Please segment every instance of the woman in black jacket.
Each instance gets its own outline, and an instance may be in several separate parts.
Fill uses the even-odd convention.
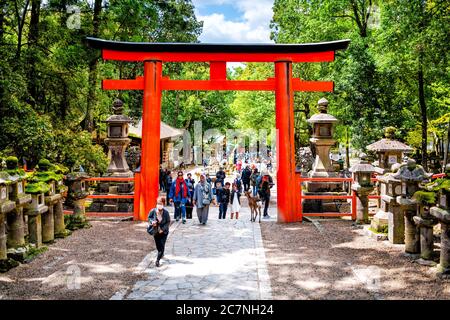
[[[157,258],[155,263],[156,267],[160,267],[160,260],[164,255],[165,244],[168,236],[169,231],[170,219],[170,215],[168,211],[164,209],[165,201],[165,197],[158,197],[157,202],[157,206],[149,212],[148,219],[149,225],[148,230],[149,234],[153,235],[156,246],[158,253]]]

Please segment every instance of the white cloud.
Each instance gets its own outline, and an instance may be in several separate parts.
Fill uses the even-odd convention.
[[[198,20],[204,21],[203,28],[203,32],[200,37],[200,42],[216,43],[220,42],[224,43],[235,42],[251,43],[272,42],[270,39],[270,30],[269,25],[273,14],[272,12],[273,0],[243,0],[239,1],[225,0],[194,0],[194,4],[196,8],[196,15]],[[236,19],[228,20],[225,15],[219,12],[215,12],[208,15],[204,15],[200,14],[199,9],[206,9],[208,5],[220,6],[225,4],[236,9]]]

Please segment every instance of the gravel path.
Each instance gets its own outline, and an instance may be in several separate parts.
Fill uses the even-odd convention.
[[[273,299],[450,299],[450,281],[438,279],[431,268],[413,263],[403,253],[404,245],[392,245],[386,242],[378,242],[364,235],[361,229],[352,229],[350,221],[321,221],[318,228],[311,223],[306,222],[286,225],[273,222],[262,223],[261,228],[267,260],[272,289]]]
[[[92,228],[75,231],[71,236],[59,240],[48,246],[49,250],[29,262],[0,275],[0,299],[110,299],[118,290],[126,290],[135,282],[146,278],[144,274],[135,272],[138,265],[147,254],[154,249],[154,241],[146,232],[146,223],[103,221],[91,221]],[[77,283],[70,280],[80,270],[80,285],[77,290]]]

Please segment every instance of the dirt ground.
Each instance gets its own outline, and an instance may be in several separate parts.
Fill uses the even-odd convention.
[[[261,226],[269,273],[271,280],[273,299],[450,299],[450,280],[443,280],[436,277],[432,268],[415,263],[403,253],[404,245],[392,245],[387,242],[380,242],[365,236],[361,229],[352,228],[351,221],[319,221],[319,228],[308,222],[286,225],[273,222],[262,223]]]
[[[92,228],[75,231],[72,235],[64,239],[58,239],[54,244],[48,245],[48,250],[29,263],[20,266],[0,275],[0,299],[110,299],[117,291],[126,289],[137,281],[147,278],[143,273],[134,273],[136,267],[150,251],[154,250],[154,240],[146,233],[146,223],[139,223],[128,221],[91,221]],[[80,285],[77,289],[77,283],[72,281],[73,275],[80,271]]]

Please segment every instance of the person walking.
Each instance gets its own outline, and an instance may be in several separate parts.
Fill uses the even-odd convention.
[[[257,168],[256,167],[250,177],[250,181],[252,188],[253,193],[253,197],[255,197],[257,195],[258,187],[258,181],[260,176]]]
[[[231,193],[230,201],[231,207],[231,218],[232,220],[235,213],[236,219],[238,219],[241,206],[240,199],[241,195],[241,191],[237,185],[237,184],[234,183],[233,185],[233,189]]]
[[[165,186],[166,198],[166,202],[169,206],[170,204],[169,199],[169,195],[171,187],[173,181],[172,180],[171,171],[167,169],[166,168],[165,177]]]
[[[226,174],[223,167],[221,167],[220,166],[219,171],[216,172],[216,183],[220,181],[222,183],[222,187],[224,185],[224,181],[226,177]]]
[[[250,188],[250,177],[252,173],[251,169],[250,168],[247,164],[242,172],[242,181],[244,188],[244,190],[245,192],[249,190]]]
[[[200,224],[205,225],[208,219],[209,207],[212,201],[213,201],[211,184],[206,181],[206,177],[203,173],[200,177],[200,181],[195,187],[193,195],[193,205],[196,206],[197,214]]]
[[[225,219],[228,206],[228,204],[230,201],[230,183],[226,181],[225,186],[225,187],[219,190],[218,189],[219,205],[219,219]]]
[[[259,179],[259,194],[261,199],[264,203],[264,209],[263,218],[270,218],[269,214],[268,213],[268,208],[270,203],[271,191],[270,189],[273,187],[274,183],[272,178],[266,170],[263,174]]]
[[[186,183],[188,187],[188,199],[186,203],[186,216],[189,220],[190,219],[192,218],[193,204],[193,198],[195,182],[196,181],[192,178],[192,174],[190,173],[187,174],[187,179],[185,179]]]
[[[157,202],[156,208],[149,211],[148,217],[148,221],[149,225],[147,229],[147,232],[154,237],[155,244],[158,252],[157,257],[155,264],[156,267],[159,267],[161,258],[164,256],[165,245],[169,232],[170,219],[170,215],[168,211],[164,208],[165,202],[165,197],[158,197]]]
[[[177,178],[172,184],[169,195],[170,202],[173,202],[175,207],[174,217],[178,222],[181,214],[182,219],[182,223],[185,224],[186,222],[186,203],[188,200],[189,191],[186,182],[183,177],[184,175],[182,171],[178,171]]]
[[[160,165],[159,174],[159,190],[164,192],[165,190],[165,171]]]

